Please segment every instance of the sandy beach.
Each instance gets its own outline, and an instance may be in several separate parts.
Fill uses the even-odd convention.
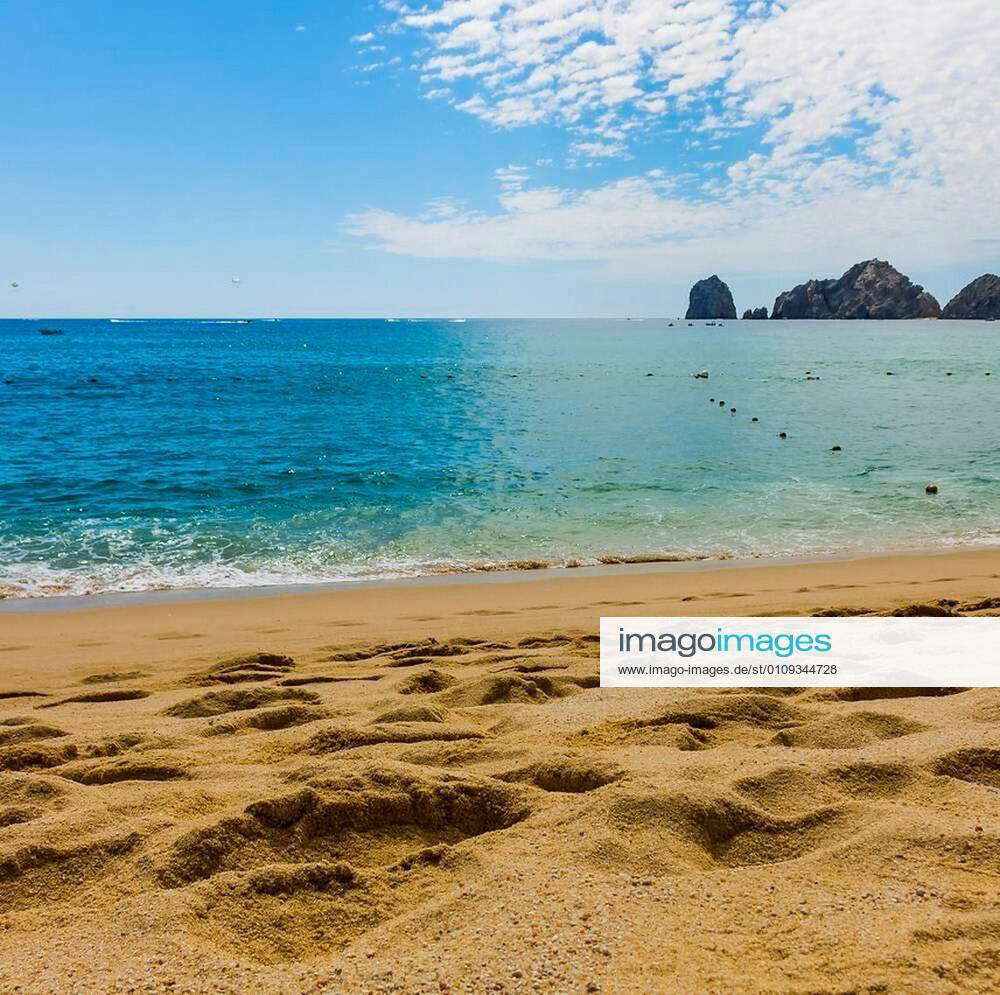
[[[1000,549],[822,562],[554,571],[474,580],[359,586],[239,598],[159,599],[120,606],[92,599],[55,611],[6,601],[0,625],[0,990],[26,992],[252,991],[435,992],[985,992],[1000,989],[1000,689],[689,691],[600,689],[597,678],[599,615],[807,615],[822,611],[1000,614]]]

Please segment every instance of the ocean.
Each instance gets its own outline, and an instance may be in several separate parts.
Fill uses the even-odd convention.
[[[996,543],[1000,537],[1000,325],[972,322],[752,322],[561,320],[148,320],[0,320],[0,592],[9,596],[272,585],[652,558],[784,557]]]

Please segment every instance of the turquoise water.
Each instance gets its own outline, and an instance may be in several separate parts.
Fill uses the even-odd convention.
[[[660,321],[256,321],[0,321],[0,592],[26,594],[252,585],[408,575],[537,561],[555,564],[648,556],[776,556],[995,542],[1000,536],[1000,326],[973,322],[728,322],[722,327]],[[41,326],[62,328],[61,336],[40,336]],[[941,487],[937,498],[923,493],[931,480]]]

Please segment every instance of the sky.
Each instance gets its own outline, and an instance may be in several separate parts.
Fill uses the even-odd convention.
[[[993,0],[627,0],[238,0],[129,4],[88,0],[7,0],[0,8],[0,316],[653,316],[682,314],[692,282],[715,272],[732,286],[738,309],[772,303],[776,293],[812,277],[837,276],[861,258],[887,258],[943,303],[976,275],[1000,271],[1000,4]]]

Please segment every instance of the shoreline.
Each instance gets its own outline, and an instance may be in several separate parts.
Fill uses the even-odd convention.
[[[295,583],[208,587],[184,587],[130,591],[111,591],[86,594],[46,594],[0,597],[0,614],[23,614],[84,611],[94,607],[121,607],[178,602],[222,601],[267,598],[382,588],[408,588],[457,584],[503,584],[546,581],[558,578],[627,576],[638,574],[705,572],[774,567],[816,566],[827,564],[902,557],[948,557],[965,553],[1000,552],[1000,544],[950,546],[950,548],[923,547],[864,553],[853,551],[823,555],[734,557],[640,558],[618,562],[518,567],[504,565],[494,569],[473,569],[395,577],[378,577]]]
[[[1,604],[0,664],[4,690],[106,671],[142,669],[160,675],[204,661],[263,651],[299,656],[369,643],[466,637],[513,640],[538,631],[597,632],[600,615],[669,616],[760,616],[809,615],[832,608],[878,612],[947,598],[968,602],[1000,595],[1000,547],[947,553],[890,555],[786,563],[648,564],[580,570],[421,579],[400,583],[346,584],[261,594],[261,589],[243,589],[234,596],[201,591],[182,599],[168,591],[155,598],[146,595],[70,599],[69,606],[44,598]]]
[[[278,584],[251,584],[242,586],[153,588],[136,591],[102,591],[91,594],[36,594],[0,597],[0,615],[82,611],[95,607],[120,607],[188,601],[222,601],[267,598],[392,587],[406,588],[455,584],[507,584],[575,577],[594,577],[639,574],[704,572],[761,568],[805,566],[900,557],[946,557],[963,553],[1000,551],[1000,544],[991,544],[948,547],[930,546],[865,553],[852,550],[840,553],[738,557],[719,557],[703,556],[654,558],[638,555],[632,561],[623,556],[619,562],[514,567],[513,563],[491,568],[446,571],[399,577],[374,577]]]

